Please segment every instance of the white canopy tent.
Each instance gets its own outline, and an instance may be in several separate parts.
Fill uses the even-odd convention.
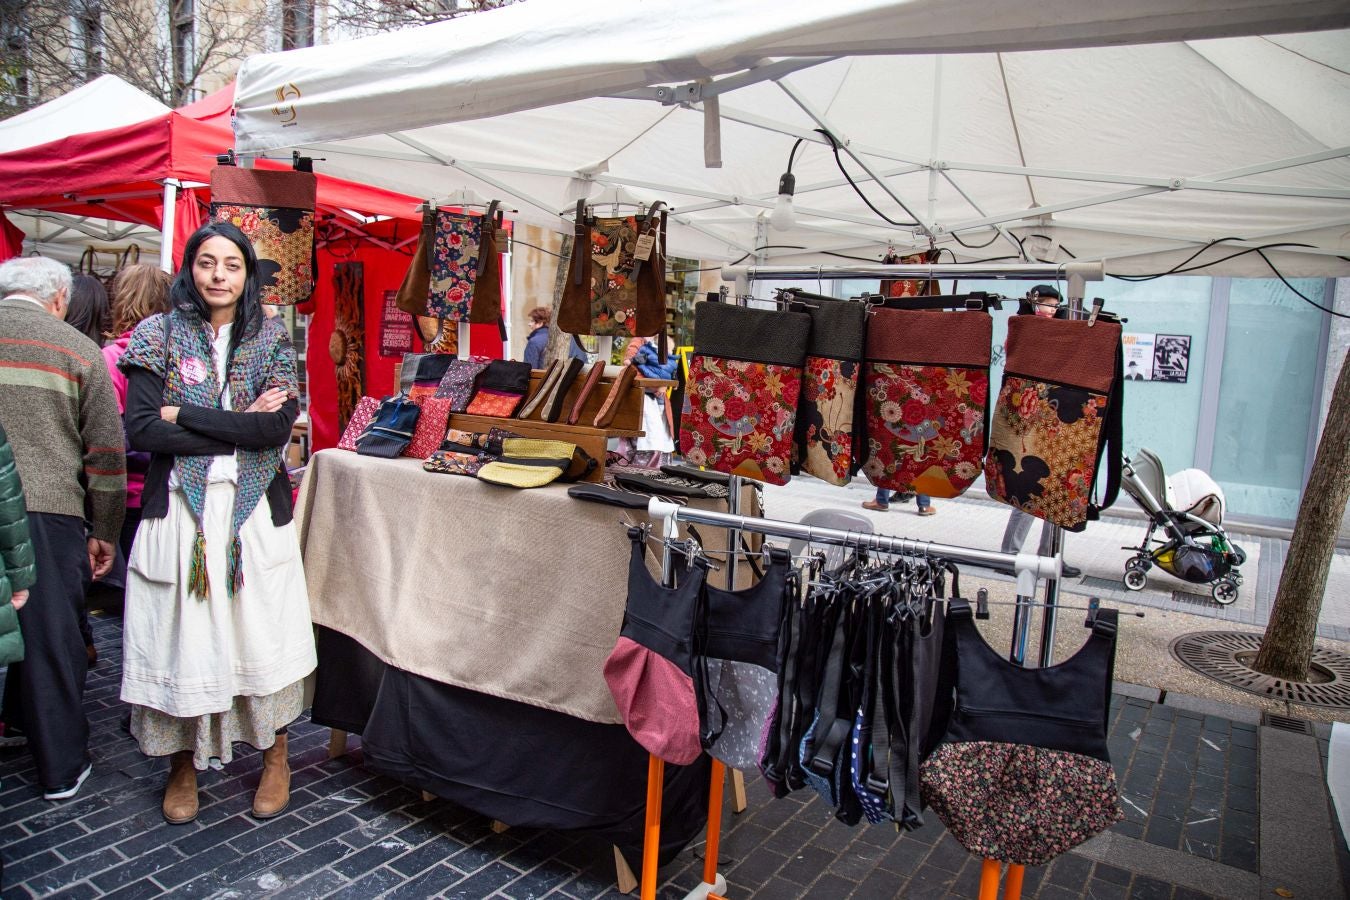
[[[247,59],[238,77],[237,150],[246,154],[296,148],[316,156],[318,170],[432,198],[463,188],[512,202],[520,220],[568,230],[558,214],[583,197],[614,189],[674,207],[671,251],[700,258],[803,265],[839,262],[837,254],[875,261],[887,247],[949,247],[958,259],[1107,259],[1110,273],[1137,274],[1167,270],[1217,238],[1235,239],[1203,253],[1196,262],[1216,260],[1248,247],[1295,243],[1265,253],[1287,276],[1350,275],[1350,184],[1350,31],[1350,8],[1342,2],[1280,2],[1276,0],[1030,0],[993,4],[962,0],[838,0],[766,4],[687,0],[651,0],[599,6],[578,0],[530,0],[506,8],[394,34]],[[795,141],[796,226],[772,231],[766,221]],[[1271,276],[1263,258],[1251,252],[1205,270],[1207,274]],[[886,222],[851,188],[841,168],[886,218]]]

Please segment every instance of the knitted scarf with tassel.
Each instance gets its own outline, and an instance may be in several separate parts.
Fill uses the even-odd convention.
[[[122,369],[143,368],[163,378],[163,406],[190,405],[219,408],[222,389],[218,381],[211,326],[192,313],[173,309],[167,349],[164,315],[151,316],[137,326],[119,365]],[[298,394],[295,354],[284,323],[278,318],[265,318],[257,332],[239,343],[227,371],[232,411],[244,412],[262,392],[274,387],[285,389],[292,398]],[[243,585],[240,531],[284,462],[284,446],[259,450],[235,449],[239,474],[227,554],[228,594],[231,600]],[[178,456],[174,464],[186,501],[197,523],[189,574],[189,594],[205,599],[210,593],[203,521],[211,456]]]

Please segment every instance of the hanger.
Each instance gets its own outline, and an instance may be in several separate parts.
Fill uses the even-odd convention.
[[[452,207],[466,210],[471,208],[489,210],[496,212],[516,214],[519,210],[502,208],[499,201],[485,199],[470,188],[465,187],[452,192],[444,198],[438,200],[434,198],[426,200],[419,208],[424,212],[435,213],[439,207]]]
[[[608,187],[596,196],[579,200],[576,205],[562,210],[558,214],[565,218],[575,218],[577,208],[584,209],[583,215],[588,219],[593,218],[595,209],[608,206],[612,217],[616,217],[620,208],[636,209],[639,215],[643,215],[651,204],[635,196],[621,184]]]

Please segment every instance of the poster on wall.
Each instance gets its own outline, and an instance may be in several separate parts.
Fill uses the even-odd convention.
[[[1187,382],[1191,336],[1185,335],[1155,334],[1154,339],[1154,354],[1152,380],[1166,382],[1183,383]]]
[[[1126,380],[1143,381],[1152,380],[1154,353],[1154,334],[1124,333],[1122,337],[1124,356],[1125,376]]]
[[[395,299],[397,295],[397,290],[386,290],[383,297],[380,338],[380,355],[400,358],[404,352],[413,352],[414,342],[414,326],[413,317],[396,306]]]

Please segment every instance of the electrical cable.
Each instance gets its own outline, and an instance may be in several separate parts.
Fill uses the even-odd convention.
[[[992,245],[1000,238],[1001,235],[996,228],[994,234],[990,240],[983,244],[976,245],[968,244],[960,238],[956,232],[949,232],[950,236],[958,243],[962,246],[968,249],[982,249]],[[1019,246],[1022,244],[1022,240],[1018,240]]]
[[[834,136],[824,129],[814,129],[819,133],[823,134],[830,143],[837,166],[855,192],[872,211],[886,222],[897,227],[919,227],[920,223],[916,222],[903,222],[894,220],[881,212],[864,193],[845,168],[839,153],[839,145]]]

